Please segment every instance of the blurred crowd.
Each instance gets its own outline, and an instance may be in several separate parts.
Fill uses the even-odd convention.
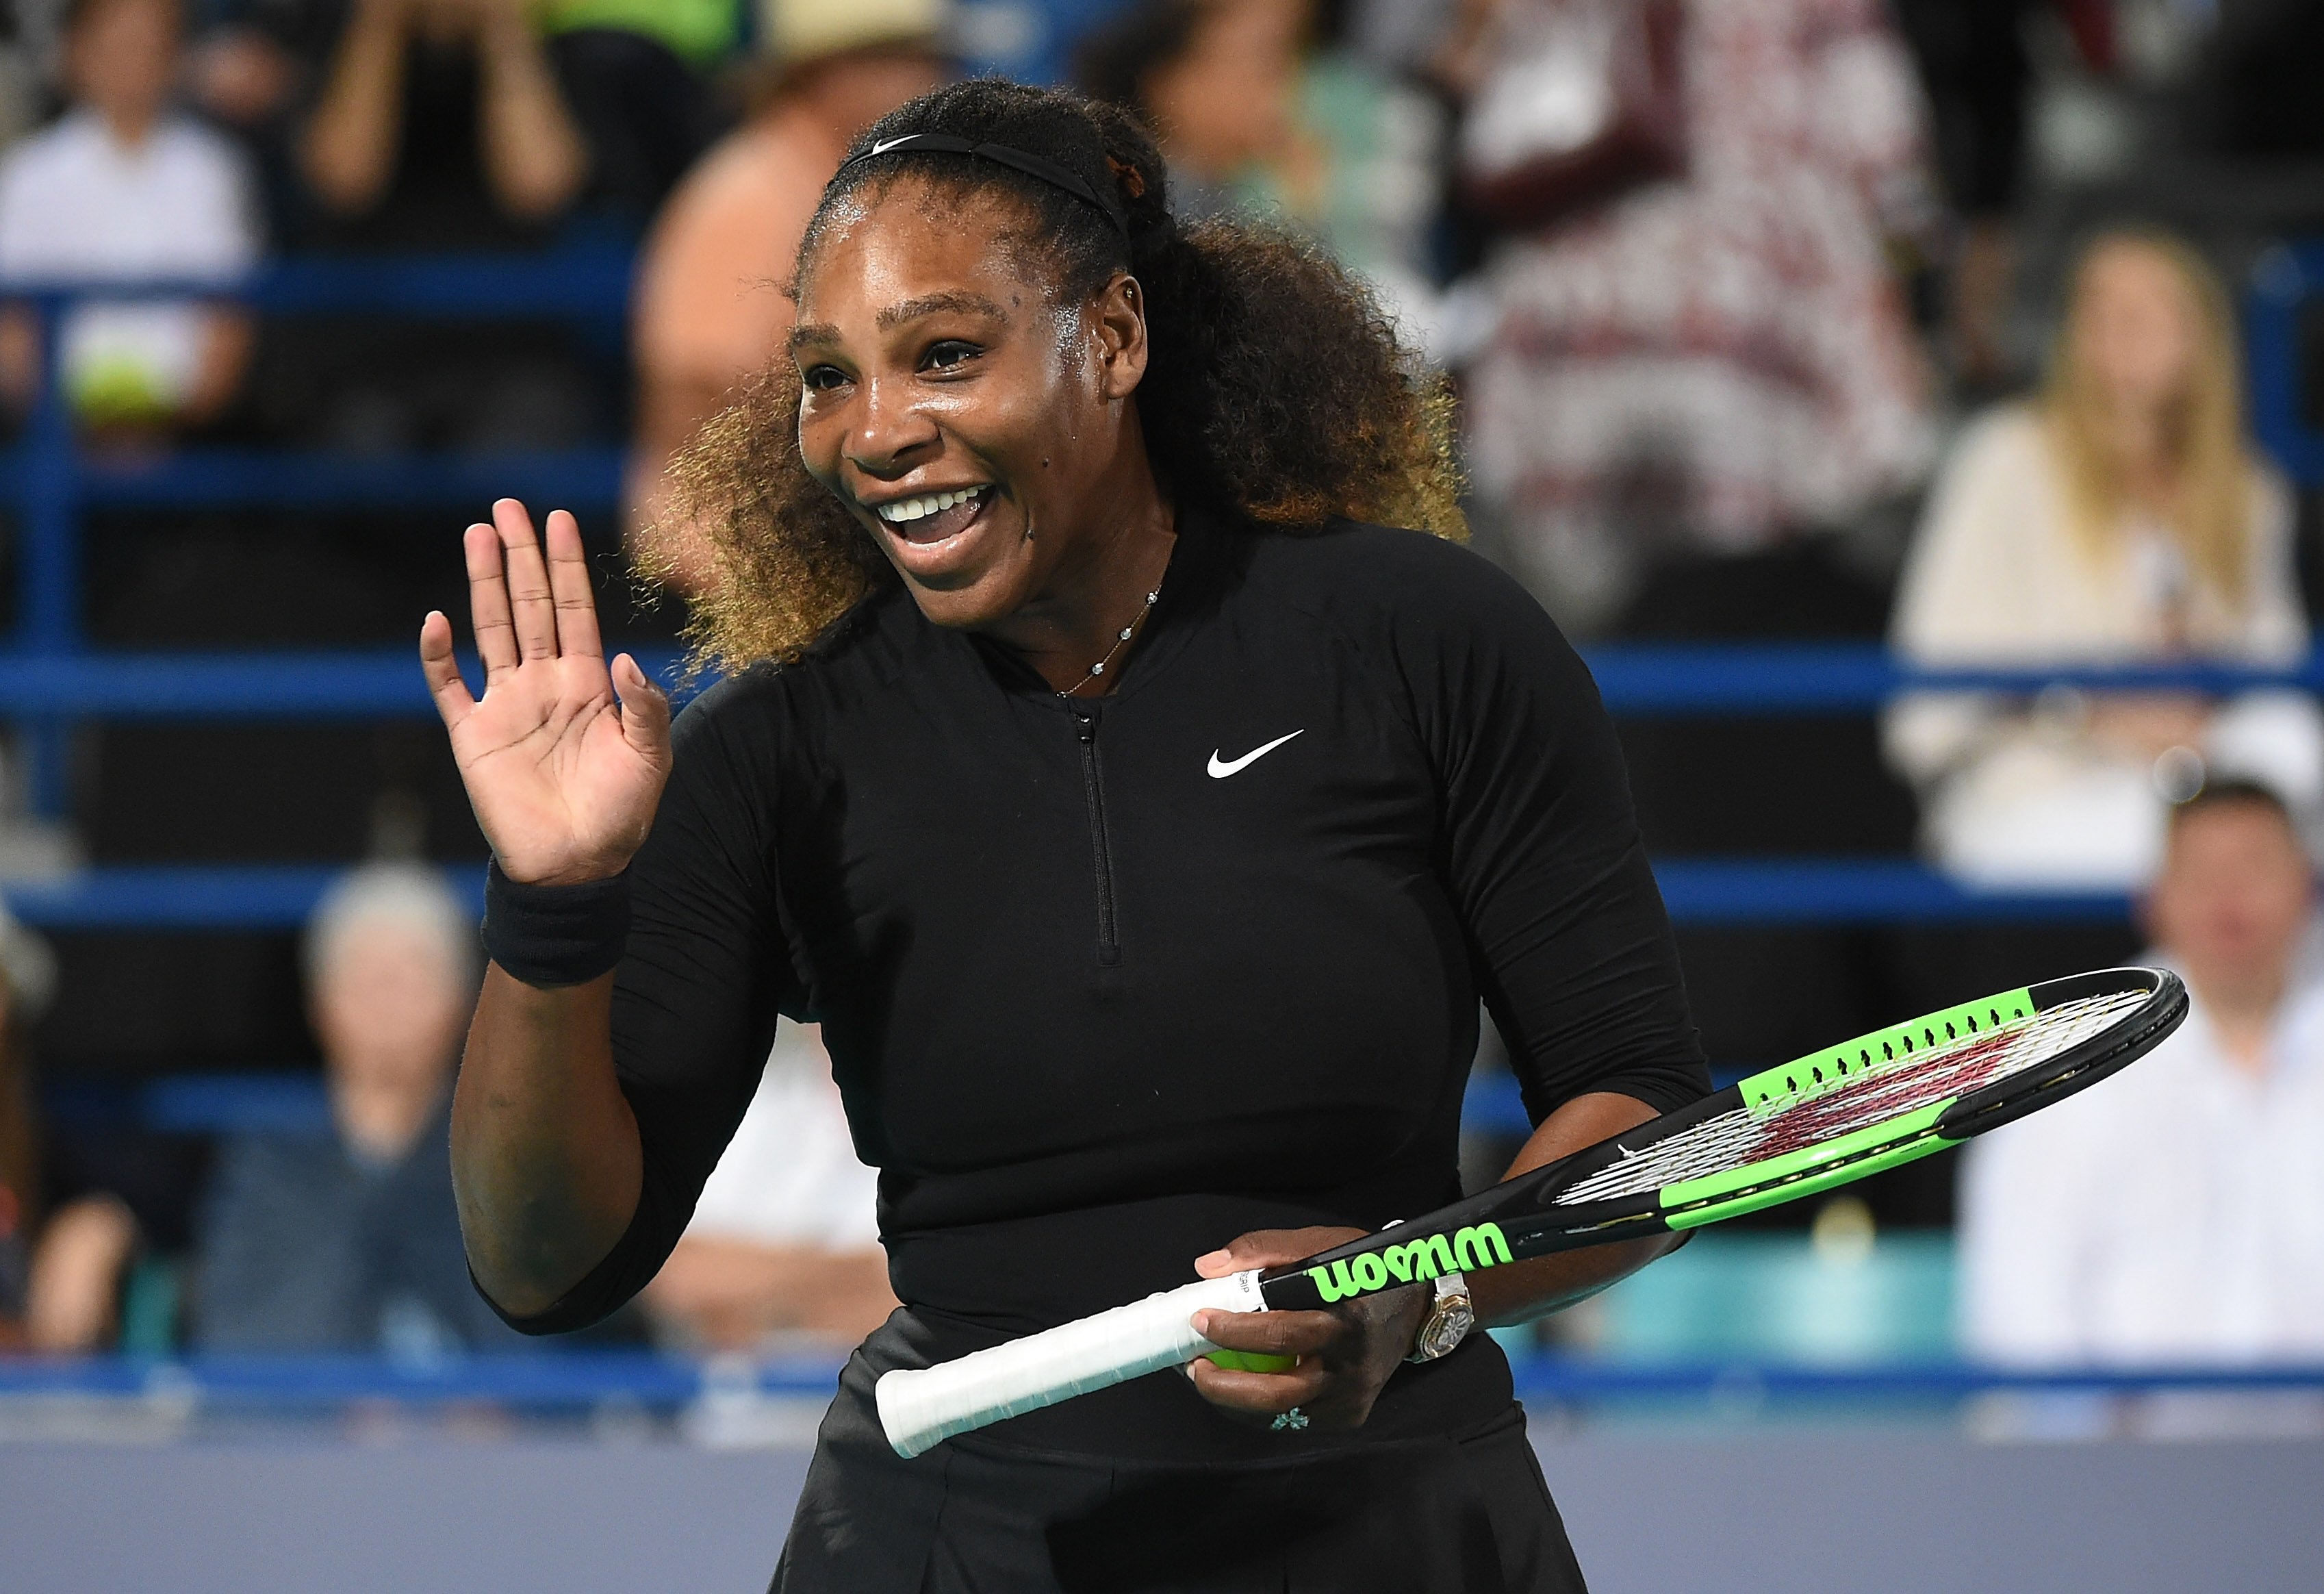
[[[661,514],[663,468],[696,426],[779,349],[792,310],[779,289],[815,200],[857,129],[957,73],[1039,59],[1151,121],[1171,162],[1180,213],[1253,216],[1307,236],[1369,280],[1413,346],[1458,384],[1477,537],[1583,643],[1879,638],[1929,666],[2294,663],[2311,647],[2315,500],[2255,442],[2234,288],[2275,242],[2324,230],[2324,11],[2294,0],[15,0],[0,49],[0,280],[182,282],[183,296],[77,305],[45,330],[31,301],[0,306],[0,404],[22,425],[52,386],[85,449],[137,459],[225,443],[369,455],[622,447],[624,502],[589,526],[620,638],[669,636],[696,568],[687,530]],[[1879,719],[1643,720],[1622,727],[1648,843],[1660,854],[1919,854],[1970,885],[2135,893],[2135,930],[1689,930],[1682,946],[1714,1060],[1762,1065],[1923,1007],[2147,950],[2188,975],[2198,1016],[2127,1084],[1993,1138],[1963,1175],[1963,1344],[2032,1360],[2324,1355],[2324,961],[2313,930],[2312,849],[2324,832],[2324,718],[2304,692],[2100,693],[1912,693]],[[0,1345],[378,1349],[406,1358],[514,1342],[467,1285],[443,1142],[459,1030],[476,974],[474,929],[434,867],[481,855],[440,751],[422,730],[105,728],[83,739],[70,845],[89,858],[368,857],[290,943],[192,950],[166,938],[0,935]],[[855,1162],[813,1033],[787,1033],[686,1240],[622,1333],[714,1350],[859,1335],[889,1308],[870,1173]],[[118,645],[392,642],[458,590],[456,543],[433,519],[376,509],[229,515],[197,507],[89,516],[89,634]],[[263,317],[195,291],[282,256],[495,255],[545,264],[633,250],[626,337],[548,314],[420,322],[336,312]],[[162,1145],[62,1087],[188,1069],[274,1067],[313,1057],[328,1111],[306,1127]],[[1954,1200],[1928,1166],[1886,1187],[1884,1216],[1946,1222]],[[650,548],[674,578],[659,605],[629,598],[621,560]],[[0,781],[0,834],[37,822]],[[152,993],[142,1018],[115,1013],[125,984]]]

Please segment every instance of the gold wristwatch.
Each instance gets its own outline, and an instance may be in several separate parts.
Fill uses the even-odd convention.
[[[1416,1337],[1414,1348],[1406,1360],[1417,1363],[1432,1361],[1451,1353],[1462,1340],[1476,1322],[1473,1303],[1462,1275],[1455,1271],[1443,1274],[1435,1278],[1434,1301]]]

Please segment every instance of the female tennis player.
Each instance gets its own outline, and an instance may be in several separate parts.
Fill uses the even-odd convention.
[[[456,1098],[455,1169],[475,1280],[511,1322],[543,1333],[600,1319],[655,1274],[748,1101],[779,1016],[821,1020],[862,1155],[881,1170],[881,1220],[900,1309],[848,1363],[774,1581],[779,1589],[1577,1589],[1582,1585],[1486,1324],[1536,1317],[1642,1265],[1668,1237],[1449,1276],[1313,1311],[1204,1314],[1200,1330],[1228,1352],[898,1457],[873,1416],[876,1376],[945,1359],[1204,1275],[1295,1259],[1455,1198],[1458,1117],[1483,997],[1540,1122],[1517,1166],[1536,1167],[1706,1092],[1666,919],[1637,833],[1614,737],[1585,669],[1525,593],[1462,546],[1444,405],[1362,290],[1306,247],[1259,229],[1175,223],[1154,144],[1122,115],[1058,93],[973,81],[912,103],[868,131],[826,191],[800,252],[788,355],[679,465],[680,510],[712,543],[717,583],[696,611],[696,640],[725,675],[670,727],[667,701],[626,654],[604,664],[576,524],[503,501],[465,544],[485,692],[470,697],[441,614],[422,627],[422,659],[492,851],[484,986]]]

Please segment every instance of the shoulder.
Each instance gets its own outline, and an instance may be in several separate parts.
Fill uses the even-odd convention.
[[[908,597],[891,584],[877,588],[842,617],[795,663],[760,662],[717,680],[686,704],[674,723],[674,743],[680,751],[716,746],[724,756],[754,762],[798,749],[833,701],[857,699],[909,665],[913,613]]]
[[[1907,591],[1926,580],[1930,568],[1943,568],[1955,577],[1999,575],[1992,561],[2022,562],[2034,548],[2050,546],[2063,532],[2054,491],[2055,471],[2045,424],[2031,403],[2020,402],[1994,406],[1969,422],[1955,439],[1924,507],[1907,563]]]
[[[647,245],[648,260],[721,249],[732,253],[738,270],[764,272],[787,268],[789,260],[773,258],[793,246],[824,186],[818,152],[807,149],[779,128],[752,126],[733,132],[713,146],[674,191]]]
[[[176,116],[155,130],[155,153],[171,166],[217,181],[239,181],[247,162],[242,147],[228,136],[192,116]]]
[[[2264,456],[2247,449],[2246,468],[2252,525],[2258,535],[2271,542],[2289,542],[2294,534],[2297,511],[2293,491],[2286,477]]]
[[[98,132],[91,119],[76,112],[18,141],[0,157],[0,185],[13,190],[22,187],[71,180],[73,174],[84,169],[99,146]]]
[[[1255,536],[1249,567],[1253,583],[1296,606],[1364,626],[1435,626],[1455,635],[1508,620],[1547,626],[1549,622],[1535,599],[1512,577],[1465,545],[1420,531],[1335,519],[1311,533],[1264,532]]]
[[[680,756],[697,758],[706,755],[732,757],[763,741],[788,716],[790,696],[784,667],[763,662],[716,680],[687,702],[675,718],[672,733],[674,748]]]
[[[1495,721],[1509,727],[1536,709],[1556,718],[1598,700],[1588,670],[1539,602],[1510,575],[1465,546],[1420,532],[1336,520],[1310,534],[1262,533],[1250,559],[1250,583],[1263,602],[1322,627],[1411,715],[1425,738]]]
[[[1953,447],[1948,471],[1961,475],[2030,475],[2050,469],[2051,448],[2043,418],[2032,402],[2014,401],[1991,407],[1967,422]]]

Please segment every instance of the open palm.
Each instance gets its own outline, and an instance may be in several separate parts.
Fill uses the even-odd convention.
[[[493,524],[470,525],[464,541],[475,643],[485,669],[484,696],[475,699],[457,671],[451,622],[438,611],[426,617],[420,640],[420,659],[475,815],[504,874],[516,882],[562,885],[618,875],[645,839],[670,765],[669,700],[626,653],[606,667],[578,525],[567,511],[552,511],[546,523],[546,559],[523,505],[503,498],[493,505]]]

